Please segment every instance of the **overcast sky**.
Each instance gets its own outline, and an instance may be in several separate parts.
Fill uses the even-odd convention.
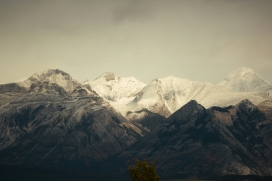
[[[218,83],[232,71],[241,67],[250,67],[270,82],[272,82],[272,0],[266,0],[0,0],[0,83],[12,82],[49,68],[63,70],[79,81],[92,80],[105,72],[112,72],[121,76],[133,76],[143,82],[148,83],[155,78],[161,78],[171,75],[196,81],[203,81]]]

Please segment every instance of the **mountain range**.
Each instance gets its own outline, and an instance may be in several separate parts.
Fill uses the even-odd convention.
[[[121,114],[129,120],[141,119],[144,115],[140,114],[142,110],[148,110],[154,113],[160,114],[161,116],[168,117],[184,105],[191,100],[196,100],[206,108],[213,106],[223,106],[234,105],[242,100],[247,99],[251,100],[254,104],[258,104],[270,98],[269,94],[272,89],[272,85],[256,73],[251,69],[245,67],[233,72],[224,80],[217,85],[206,82],[197,82],[171,76],[164,78],[152,80],[149,84],[145,85],[133,77],[122,78],[111,73],[106,73],[91,82],[91,80],[83,83],[88,84],[101,96],[108,100],[112,106],[116,108]]]
[[[224,107],[226,108],[214,107],[206,109],[195,101],[191,101],[185,105],[173,114],[162,124],[146,136],[110,160],[110,165],[114,165],[114,168],[118,168],[120,172],[126,172],[127,167],[133,164],[135,159],[138,158],[142,160],[146,159],[155,161],[158,171],[164,179],[193,177],[191,178],[207,178],[215,176],[230,175],[272,175],[272,162],[271,158],[272,150],[271,133],[272,122],[267,120],[264,114],[248,100],[244,100],[234,106]]]
[[[271,167],[272,139],[272,104],[271,95],[272,85],[251,69],[247,68],[242,68],[233,72],[224,80],[216,85],[206,82],[197,82],[171,76],[164,78],[152,80],[149,84],[145,84],[133,77],[121,77],[108,72],[103,74],[93,81],[80,82],[72,78],[69,74],[57,69],[49,69],[33,75],[24,81],[0,85],[0,164],[43,165],[65,168],[88,168],[92,170],[97,170],[101,164],[110,165],[106,171],[114,170],[118,173],[123,173],[136,158],[144,158],[156,161],[160,173],[165,178],[193,176],[197,177],[218,176],[229,174],[239,174],[272,175]]]

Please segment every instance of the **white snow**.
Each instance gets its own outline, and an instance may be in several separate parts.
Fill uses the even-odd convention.
[[[132,102],[126,105],[122,110],[124,116],[124,110],[129,111],[135,112],[143,109],[147,109],[151,111],[159,114],[166,117],[170,116],[174,112],[187,103],[192,100],[195,100],[202,105],[207,108],[214,106],[225,106],[234,105],[241,101],[241,100],[248,99],[253,103],[258,104],[265,100],[269,99],[269,97],[266,93],[250,92],[235,92],[224,87],[205,82],[195,82],[185,79],[178,78],[173,76],[154,80],[149,84],[140,92],[136,95],[136,99]],[[132,117],[135,118],[135,113]]]
[[[242,68],[232,73],[223,81],[217,85],[205,82],[196,82],[172,76],[159,79],[155,79],[147,85],[132,77],[121,77],[108,72],[103,74],[93,81],[86,81],[81,84],[66,73],[57,69],[48,69],[42,72],[35,74],[26,80],[18,83],[18,84],[29,89],[32,84],[39,82],[49,82],[50,85],[54,83],[64,88],[67,92],[71,92],[78,86],[89,86],[108,102],[113,107],[121,113],[121,114],[129,119],[135,119],[144,115],[138,111],[145,109],[161,115],[167,117],[169,116],[191,100],[195,100],[206,108],[213,106],[224,106],[235,105],[245,99],[249,99],[253,104],[257,105],[262,102],[270,99],[268,93],[272,94],[272,85],[257,74],[252,69],[246,68]],[[94,94],[86,88],[84,88],[88,93],[89,95]],[[128,117],[127,112],[133,112]]]
[[[116,105],[122,104],[128,101],[127,100],[127,99],[131,100],[136,94],[142,90],[142,89],[146,84],[143,83],[133,77],[123,77],[117,76],[112,73],[105,73],[93,81],[86,81],[82,83],[85,84],[89,84],[92,88],[94,90],[101,96],[112,102],[116,102]]]
[[[218,84],[219,85],[226,87],[234,91],[245,92],[266,92],[272,94],[272,84],[271,84],[266,80],[263,78],[258,74],[251,69],[243,67],[237,70],[236,70],[227,76],[223,81]]]
[[[74,79],[68,74],[60,70],[56,69],[47,69],[41,72],[37,73],[36,73],[24,81],[20,82],[18,82],[19,85],[23,87],[30,88],[31,84],[38,82],[49,82],[49,84],[53,84],[53,83],[57,84],[62,87],[68,92],[70,92],[74,90],[77,86],[82,85],[78,81]]]

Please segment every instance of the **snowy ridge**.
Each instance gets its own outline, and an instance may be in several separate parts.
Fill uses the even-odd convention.
[[[129,120],[135,120],[143,116],[143,110],[147,110],[161,115],[165,117],[169,116],[181,107],[192,100],[195,100],[206,108],[213,106],[218,106],[222,107],[236,104],[242,100],[249,99],[253,104],[257,105],[266,100],[271,100],[268,93],[272,93],[272,87],[270,83],[265,80],[260,76],[250,69],[246,68],[242,68],[232,73],[223,81],[217,85],[206,82],[196,82],[171,76],[165,78],[155,79],[147,85],[132,77],[121,77],[108,72],[103,74],[93,81],[86,81],[81,83],[73,79],[69,74],[57,69],[48,69],[42,72],[35,74],[26,80],[15,84],[25,88],[23,89],[16,87],[20,93],[25,93],[30,90],[30,91],[42,93],[55,93],[66,96],[70,95],[75,96],[97,96],[106,101]],[[1,85],[0,90],[5,93],[14,91],[14,85]]]
[[[241,100],[248,99],[254,103],[258,104],[265,100],[269,100],[269,96],[265,93],[249,92],[236,92],[232,91],[227,88],[209,83],[203,82],[195,82],[185,79],[178,78],[173,76],[154,80],[144,88],[141,92],[137,94],[133,102],[126,105],[121,112],[130,120],[137,118],[137,112],[143,109],[147,109],[152,112],[157,113],[163,116],[167,117],[169,116],[181,107],[190,101],[195,100],[206,108],[213,106],[225,106],[234,105],[241,101]],[[124,110],[128,111],[125,114]]]
[[[248,68],[243,67],[239,69],[234,71],[230,74],[221,82],[218,85],[226,87],[234,91],[245,92],[266,92],[272,94],[272,84],[271,84],[266,80],[249,68]]]
[[[101,96],[105,98],[109,101],[118,104],[118,103],[122,104],[129,101],[133,100],[133,99],[137,93],[139,93],[146,84],[143,83],[133,77],[123,77],[117,76],[112,73],[107,73],[103,74],[93,81],[86,81],[82,83],[84,84],[88,84]]]
[[[64,88],[65,91],[69,92],[73,91],[76,87],[81,85],[81,83],[76,80],[75,80],[68,74],[58,69],[47,69],[41,72],[37,73],[36,73],[24,81],[20,82],[18,82],[19,85],[26,88],[30,88],[31,85],[40,82],[40,83],[47,82],[49,85],[56,84],[63,88]]]

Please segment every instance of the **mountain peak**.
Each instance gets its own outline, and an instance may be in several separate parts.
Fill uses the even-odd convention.
[[[251,72],[249,71],[254,72],[251,68],[247,67],[242,67],[238,69],[237,68],[237,72],[238,70],[242,71],[246,71],[249,72]]]
[[[241,79],[254,79],[252,78],[256,79],[259,79],[264,81],[268,83],[270,82],[267,81],[254,71],[253,69],[245,67],[241,67],[240,69],[235,70],[228,75],[225,79],[225,80],[236,79],[240,78]]]
[[[62,87],[67,91],[69,92],[74,90],[74,88],[81,84],[80,83],[72,78],[69,74],[61,70],[57,69],[47,69],[43,71],[42,72],[36,73],[30,77],[25,81],[25,84],[29,86],[32,84],[37,84],[37,82],[42,82],[40,83],[47,82],[50,84],[50,85],[54,83],[57,84]]]
[[[111,72],[106,72],[104,73],[100,76],[97,78],[96,79],[96,80],[101,79],[106,80],[104,81],[109,81],[117,79],[116,78],[115,74]]]
[[[258,74],[251,69],[249,68],[243,67],[239,69],[234,71],[227,76],[223,81],[218,84],[218,85],[223,86],[235,91],[244,92],[272,92],[272,86],[268,81],[263,78]]]
[[[168,86],[173,85],[177,85],[184,84],[182,85],[189,84],[193,83],[194,82],[187,79],[175,77],[175,76],[172,75],[167,77],[161,78],[156,78],[152,80],[150,84],[162,84],[167,87]]]
[[[182,109],[192,109],[192,108],[197,110],[201,110],[206,109],[204,107],[195,100],[192,100],[190,101],[181,108]]]
[[[62,76],[66,77],[70,79],[72,79],[70,75],[67,73],[61,70],[57,69],[47,69],[41,72],[37,73],[36,73],[29,78],[32,79],[42,79],[50,77],[54,75],[58,75],[58,74]]]
[[[93,81],[84,82],[84,84],[88,84],[101,96],[107,99],[108,100],[115,102],[120,100],[124,98],[127,99],[131,99],[138,93],[139,93],[146,84],[143,83],[133,77],[122,77],[118,76],[111,72],[105,72],[100,76]]]
[[[241,101],[237,104],[236,103],[236,107],[240,108],[245,107],[253,109],[252,110],[257,108],[250,100],[246,99]]]
[[[192,100],[190,101],[186,104],[183,106],[169,117],[171,120],[182,119],[188,118],[191,117],[196,114],[204,111],[205,109],[201,104],[197,104],[199,103],[195,100]]]
[[[251,68],[243,67],[241,67],[241,68],[234,71],[230,73],[228,77],[226,78],[231,78],[237,76],[248,76],[250,74],[256,74]]]

